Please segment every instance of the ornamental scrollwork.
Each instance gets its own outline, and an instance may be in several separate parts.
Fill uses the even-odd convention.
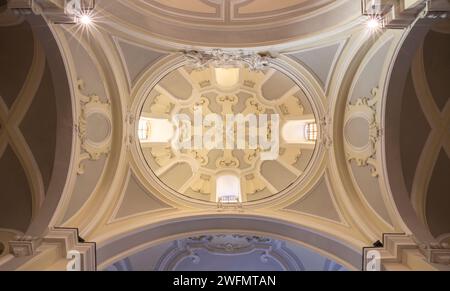
[[[349,104],[347,110],[345,123],[344,127],[347,127],[350,122],[358,120],[367,122],[368,128],[368,139],[367,144],[361,147],[355,145],[346,137],[345,141],[347,158],[349,162],[354,161],[358,167],[369,167],[373,177],[378,177],[377,146],[383,134],[383,130],[381,127],[377,113],[377,109],[380,99],[380,93],[378,87],[371,90],[371,97],[366,97],[360,98],[353,104]]]
[[[80,105],[80,113],[78,117],[78,121],[75,127],[80,144],[80,152],[77,172],[79,176],[85,173],[85,161],[89,160],[92,161],[98,161],[101,157],[109,154],[111,146],[111,132],[112,128],[111,123],[111,106],[109,101],[104,101],[96,94],[88,95],[84,94],[85,85],[82,80],[78,80],[78,83],[76,95]],[[88,118],[94,114],[99,114],[108,122],[109,132],[104,140],[100,142],[95,142],[89,139],[88,134]]]
[[[325,149],[329,149],[333,145],[332,126],[332,119],[329,114],[324,115],[319,121],[321,132],[319,141],[321,144]]]
[[[259,258],[262,263],[268,263],[271,261],[276,261],[286,270],[295,271],[304,270],[303,264],[291,251],[287,249],[284,243],[273,239],[259,236],[251,236],[239,234],[217,234],[213,235],[204,235],[195,237],[191,237],[181,240],[176,241],[171,248],[169,248],[157,264],[154,270],[173,270],[182,261],[189,260],[194,264],[199,264],[201,261],[201,254],[205,251],[211,254],[230,255],[255,253],[259,255]]]
[[[254,71],[259,71],[269,66],[271,57],[267,54],[259,53],[247,53],[241,50],[239,51],[226,51],[219,49],[214,49],[207,51],[187,51],[183,53],[188,62],[188,66],[196,70],[201,70],[210,66],[226,68],[231,67],[240,67],[245,66]]]

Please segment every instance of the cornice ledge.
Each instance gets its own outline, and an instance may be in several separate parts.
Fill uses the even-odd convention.
[[[450,267],[450,246],[445,243],[440,244],[434,243],[426,244],[422,243],[418,243],[412,235],[402,234],[383,234],[383,242],[376,242],[373,247],[363,248],[363,271],[390,270],[437,270]]]
[[[66,258],[69,262],[68,266],[72,266],[79,269],[81,271],[96,271],[96,242],[85,242],[79,235],[78,229],[74,228],[63,228],[55,227],[50,229],[48,233],[43,239],[43,243],[52,244],[59,244]],[[81,265],[77,265],[78,262]]]
[[[36,263],[48,264],[49,268],[58,261],[67,261],[67,270],[92,271],[96,271],[96,243],[92,242],[85,242],[79,235],[78,229],[74,228],[62,228],[54,227],[49,229],[48,233],[43,237],[17,237],[17,239],[9,242],[10,250],[11,254],[17,258],[24,258],[26,261],[23,266],[27,269],[33,269]],[[45,261],[45,255],[49,250],[51,246],[56,247],[61,250],[61,257],[49,262]],[[27,263],[31,264],[27,267]]]

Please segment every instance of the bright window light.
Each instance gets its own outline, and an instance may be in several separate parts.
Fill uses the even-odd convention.
[[[215,68],[215,76],[217,84],[221,87],[226,88],[231,88],[235,86],[239,83],[240,75],[240,69],[238,68]]]
[[[149,118],[142,117],[139,121],[138,135],[141,142],[154,143],[167,143],[171,141],[174,135],[174,128],[172,122],[167,119],[163,119]]]
[[[305,136],[308,141],[317,141],[318,134],[318,130],[317,125],[316,123],[310,123],[305,126]]]
[[[216,184],[216,196],[218,202],[227,203],[237,202],[241,201],[241,185],[239,177],[235,175],[221,175],[217,177]]]
[[[317,124],[312,120],[292,120],[285,123],[282,128],[282,136],[285,142],[289,144],[309,144],[316,141],[318,132]]]
[[[146,141],[149,139],[150,131],[150,126],[148,120],[146,119],[141,118],[139,121],[138,132],[138,136],[141,141]]]

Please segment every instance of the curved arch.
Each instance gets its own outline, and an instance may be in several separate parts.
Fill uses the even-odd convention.
[[[349,0],[316,0],[312,1],[303,1],[283,7],[281,1],[265,1],[266,11],[258,11],[253,8],[245,7],[255,1],[203,1],[221,3],[209,8],[215,11],[207,14],[206,18],[198,11],[189,11],[192,6],[184,5],[182,1],[178,2],[178,7],[168,7],[164,5],[146,2],[138,2],[124,5],[121,1],[106,4],[99,4],[105,14],[114,15],[119,22],[107,26],[117,35],[132,35],[143,42],[154,42],[155,40],[168,46],[181,48],[186,45],[201,47],[245,47],[268,46],[289,41],[299,40],[314,31],[332,35],[339,31],[337,24],[342,23],[344,19],[350,22],[360,16],[361,7],[359,1]],[[205,29],[202,24],[213,28],[213,33]],[[244,14],[242,10],[248,10]]]
[[[306,228],[304,228],[284,223],[280,220],[260,217],[255,215],[227,215],[225,220],[223,215],[211,215],[209,216],[192,216],[188,218],[181,218],[168,220],[158,224],[149,225],[138,231],[121,234],[102,242],[97,242],[98,267],[101,269],[115,262],[152,246],[163,243],[191,236],[210,234],[224,233],[250,235],[259,235],[294,242],[320,253],[353,270],[360,269],[361,265],[361,251],[350,247],[346,244],[332,238]]]
[[[384,152],[385,169],[384,169],[392,197],[396,205],[398,212],[409,231],[415,236],[417,240],[425,243],[435,241],[429,229],[424,223],[424,215],[418,213],[414,208],[415,203],[411,203],[411,199],[416,199],[419,194],[414,191],[413,197],[410,196],[402,163],[401,148],[401,116],[402,108],[406,96],[405,89],[408,84],[408,79],[413,71],[412,77],[414,88],[417,92],[417,74],[414,76],[414,70],[418,70],[418,54],[421,54],[424,41],[427,35],[434,25],[438,20],[430,19],[423,19],[413,28],[405,38],[398,51],[397,56],[393,63],[391,70],[387,88],[385,110],[385,140],[383,154]],[[428,174],[422,178],[426,179],[430,177]],[[427,191],[423,187],[419,191]],[[424,192],[419,195],[423,198]]]
[[[65,186],[70,167],[72,155],[73,126],[72,103],[70,87],[68,81],[65,63],[58,44],[51,28],[41,16],[27,16],[26,20],[31,24],[35,37],[40,41],[46,56],[53,56],[46,59],[54,86],[56,101],[56,112],[57,116],[56,135],[56,144],[55,148],[53,169],[47,191],[41,207],[37,215],[27,231],[27,235],[39,235],[46,231],[51,220],[56,210]]]
[[[372,37],[361,29],[354,37],[350,39],[343,53],[344,57],[338,63],[337,68],[330,87],[330,106],[332,114],[332,118],[329,125],[332,129],[332,146],[329,151],[328,156],[330,160],[329,169],[330,177],[335,188],[347,194],[340,197],[346,208],[352,213],[351,222],[369,241],[374,241],[378,240],[383,232],[390,231],[386,224],[369,205],[361,194],[356,189],[352,181],[352,175],[347,165],[348,164],[345,147],[345,138],[343,134],[343,130],[345,125],[345,114],[348,107],[348,97],[352,91],[352,87],[358,78],[358,74],[364,66],[366,61],[378,40],[380,35]]]
[[[322,88],[309,70],[287,57],[281,56],[276,58],[270,59],[269,67],[282,73],[291,79],[297,86],[303,90],[311,103],[314,116],[317,120],[322,119],[326,111],[326,98]],[[179,54],[170,54],[166,58],[162,59],[159,63],[148,68],[138,81],[137,85],[131,94],[133,102],[132,101],[131,110],[133,116],[139,116],[147,96],[154,87],[169,73],[185,65],[188,61],[185,57]],[[161,183],[156,175],[149,167],[140,147],[139,143],[133,143],[131,150],[133,164],[139,175],[147,178],[144,185],[150,189],[156,188],[156,193],[169,194],[160,196],[166,196],[178,203],[188,203],[191,205],[202,206],[205,208],[216,207],[214,203],[199,201],[180,194],[175,191],[163,183]],[[315,175],[319,170],[325,155],[325,150],[322,143],[318,142],[314,150],[313,156],[308,164],[307,168],[304,172],[309,174],[303,175],[287,188],[276,195],[266,198],[261,201],[245,202],[248,207],[265,205],[291,197],[300,192],[301,188],[312,180],[317,178]],[[134,129],[131,135],[133,140],[137,140],[138,119],[133,119]]]
[[[286,243],[268,238],[256,236],[246,236],[235,234],[231,235],[219,234],[220,235],[203,236],[174,241],[170,247],[165,251],[156,263],[154,270],[165,271],[175,270],[183,260],[189,258],[193,260],[195,264],[201,262],[201,257],[195,252],[198,250],[203,250],[211,254],[222,256],[233,256],[248,255],[258,251],[262,253],[260,260],[263,264],[268,262],[269,258],[277,263],[284,271],[305,271],[306,269],[302,261],[296,255],[293,251],[286,247]],[[230,238],[243,241],[235,243],[229,242],[224,245],[211,243],[216,238]]]

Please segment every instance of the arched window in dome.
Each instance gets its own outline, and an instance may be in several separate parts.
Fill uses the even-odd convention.
[[[317,123],[312,120],[289,120],[283,125],[282,130],[282,136],[285,142],[289,144],[313,144],[317,141],[318,133],[318,128]]]
[[[223,203],[237,203],[241,201],[241,186],[240,179],[238,176],[231,174],[224,174],[218,176],[216,180],[216,193],[217,201]]]
[[[317,141],[318,133],[317,123],[307,123],[305,127],[305,138],[309,141]]]
[[[174,135],[174,129],[173,125],[171,121],[167,119],[159,119],[153,118],[141,117],[139,121],[138,130],[138,136],[141,143],[167,143],[171,141]]]
[[[149,139],[150,133],[150,127],[148,119],[142,118],[139,120],[138,131],[138,135],[139,139],[141,142],[145,142]]]

